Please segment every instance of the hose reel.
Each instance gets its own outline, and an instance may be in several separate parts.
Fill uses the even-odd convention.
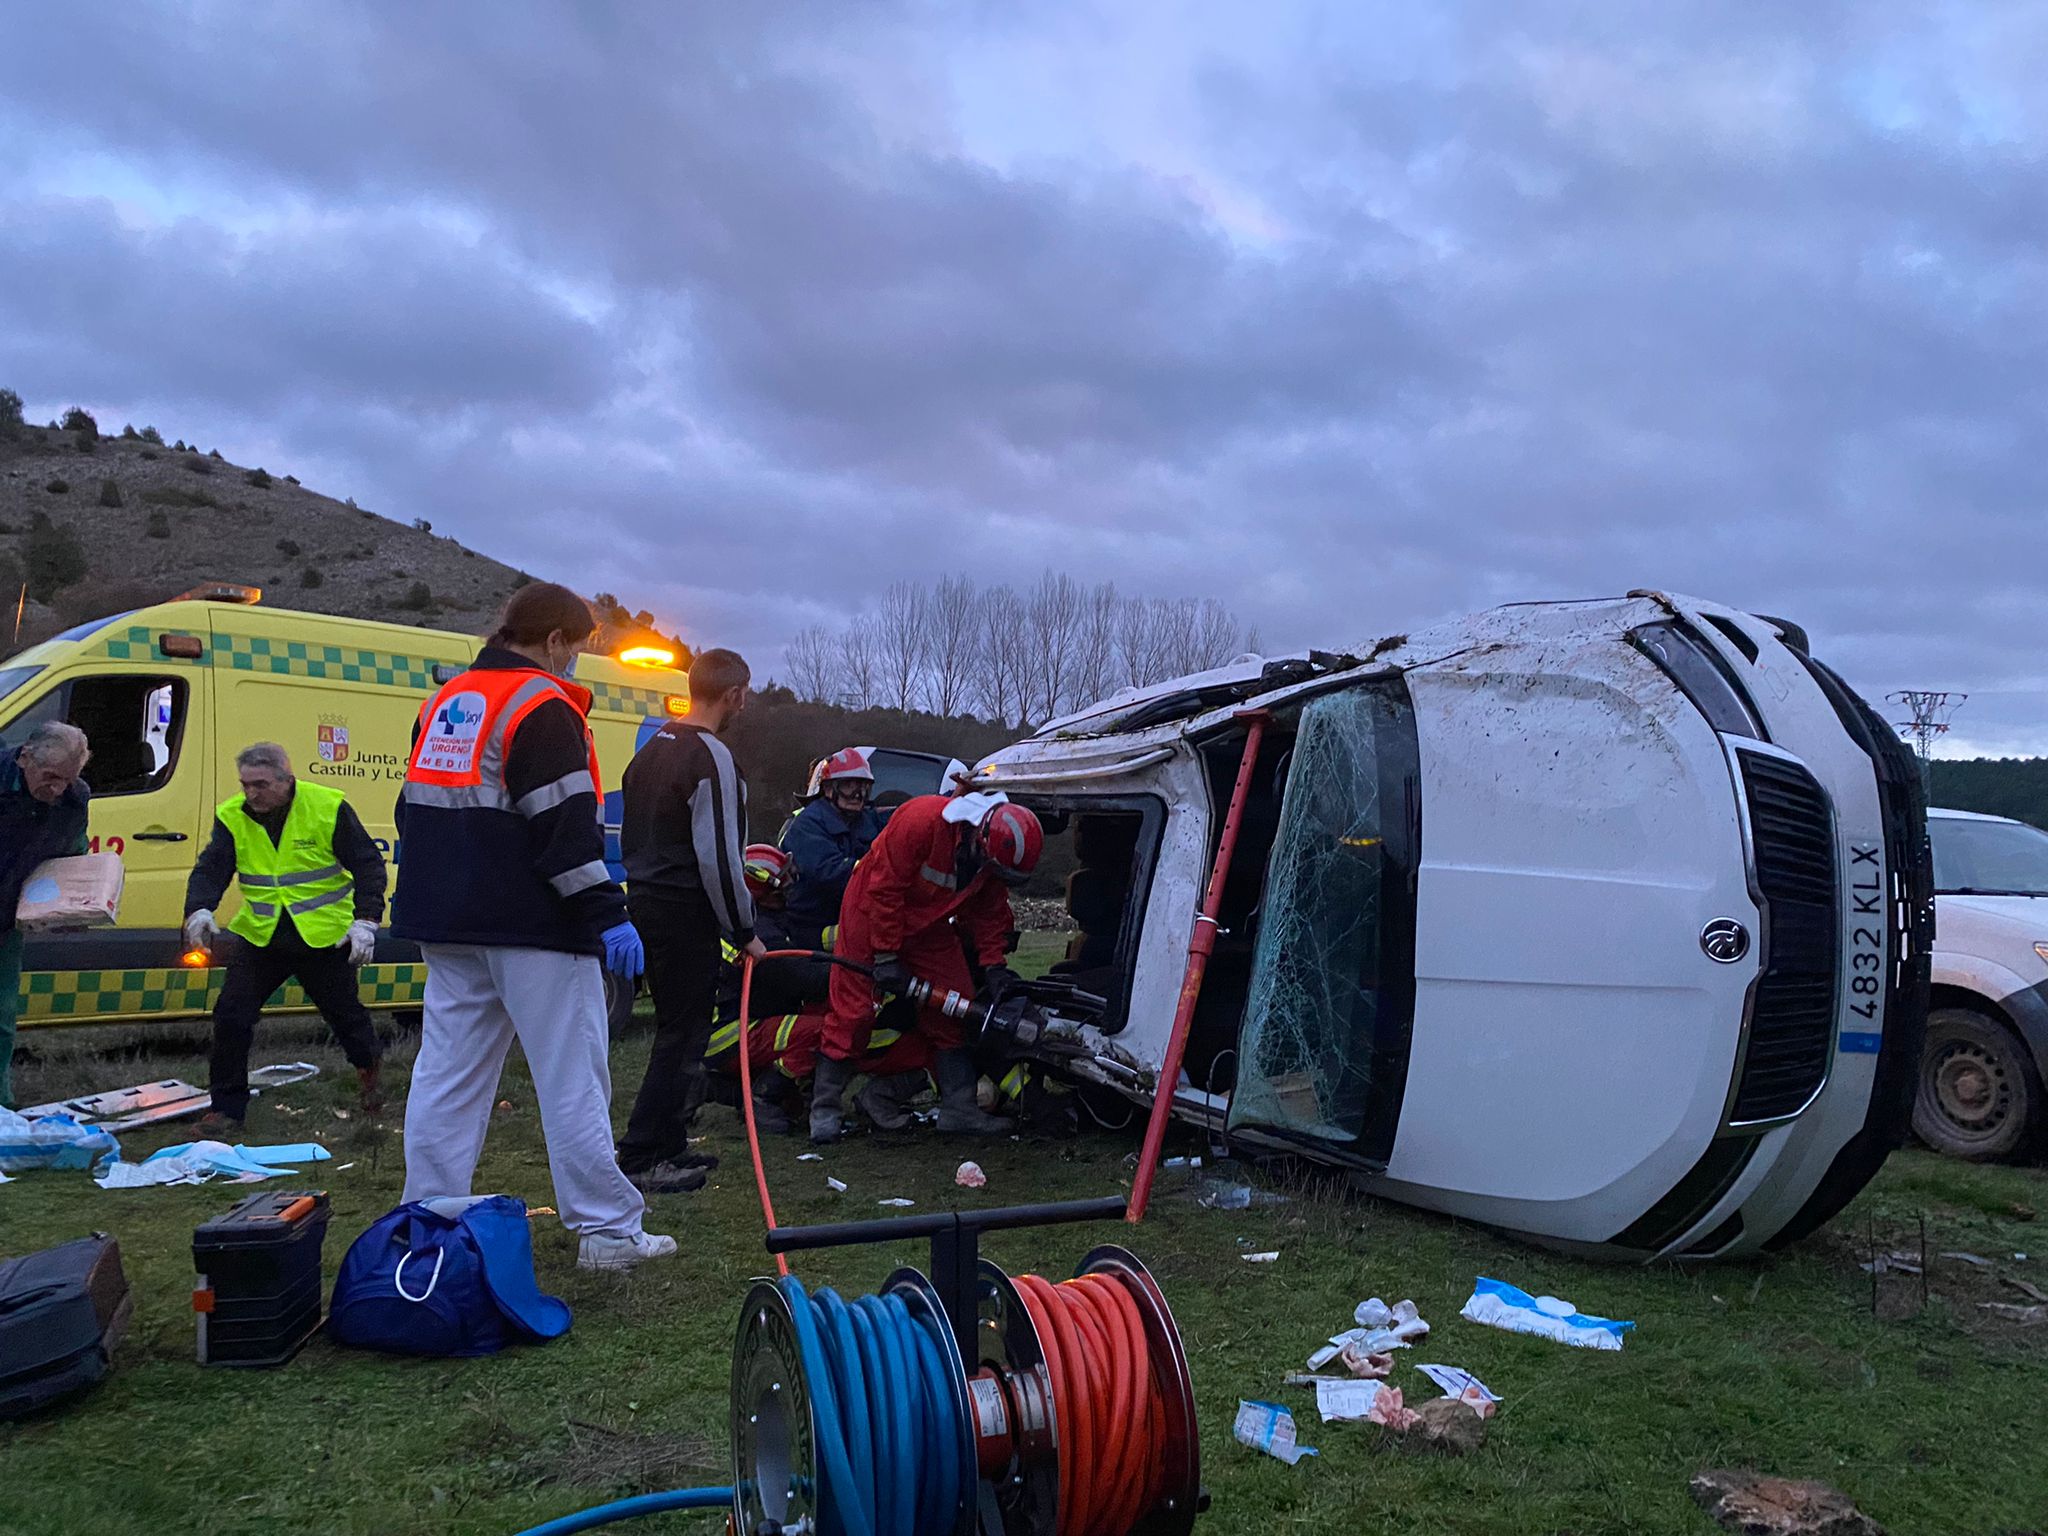
[[[921,1237],[932,1240],[931,1269],[898,1268],[875,1295],[846,1302],[828,1290],[808,1294],[794,1278],[754,1283],[740,1312],[732,1372],[733,1531],[746,1536],[1186,1536],[1207,1499],[1200,1486],[1196,1416],[1185,1352],[1164,1295],[1143,1262],[1120,1246],[1096,1247],[1061,1286],[1032,1275],[1012,1276],[976,1252],[981,1231],[1121,1217],[1124,1201],[1109,1199],[770,1231],[768,1247],[777,1253]]]

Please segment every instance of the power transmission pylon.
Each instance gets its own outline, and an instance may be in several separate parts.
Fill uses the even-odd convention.
[[[1948,732],[1953,714],[1968,697],[1967,693],[1933,690],[1902,690],[1887,695],[1887,702],[1897,704],[1910,713],[1911,719],[1897,722],[1899,732],[1915,741],[1920,764],[1924,792],[1931,798],[1931,765],[1932,747],[1936,738]]]

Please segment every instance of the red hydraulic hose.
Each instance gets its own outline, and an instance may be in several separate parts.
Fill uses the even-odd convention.
[[[756,956],[743,953],[738,1022],[738,1050],[742,1091],[742,1107],[758,1193],[767,1228],[771,1232],[778,1226],[768,1187],[755,1118],[750,1063],[751,986],[756,962]],[[811,952],[800,950],[770,951],[760,958],[808,957]],[[786,1256],[779,1253],[775,1255],[779,1275],[790,1274]]]
[[[1177,1010],[1157,1082],[1154,1101],[1127,1208],[1126,1221],[1134,1225],[1142,1222],[1160,1159],[1192,1019],[1216,938],[1217,919],[1245,802],[1270,714],[1261,708],[1240,713],[1248,725],[1245,744],[1201,910],[1196,917]]]
[[[743,1113],[759,1198],[767,1228],[771,1232],[778,1226],[769,1192],[754,1113],[750,1060],[751,986],[757,957],[743,953],[738,1022],[738,1044]],[[816,951],[800,949],[770,950],[759,959],[790,958],[824,959],[868,975],[866,966]],[[779,1275],[790,1274],[786,1257],[778,1253],[776,1259]]]

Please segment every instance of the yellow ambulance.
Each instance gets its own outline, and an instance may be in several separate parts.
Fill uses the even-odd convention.
[[[210,835],[216,804],[238,791],[234,755],[253,741],[283,744],[299,777],[342,789],[395,870],[401,856],[392,816],[416,716],[433,689],[468,666],[482,644],[473,636],[260,606],[259,589],[219,583],[170,602],[82,624],[0,663],[0,750],[13,750],[40,722],[65,719],[90,737],[91,848],[122,857],[126,882],[118,925],[103,929],[27,936],[21,980],[20,1027],[184,1017],[208,1013],[224,974],[181,944],[184,888],[193,862]],[[636,748],[668,718],[688,713],[687,679],[666,650],[636,645],[617,654],[579,657],[574,677],[595,696],[590,717],[604,781],[608,855],[617,874],[620,775]],[[361,976],[361,997],[373,1009],[417,1009],[425,982],[417,948],[384,934]],[[272,1000],[273,1008],[306,1009],[311,1006],[294,983]],[[224,926],[240,897],[231,894],[220,914]],[[614,998],[616,1013],[631,1009],[626,996]]]

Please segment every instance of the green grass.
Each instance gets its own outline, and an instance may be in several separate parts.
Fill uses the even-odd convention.
[[[1007,1268],[1063,1275],[1095,1241],[1124,1240],[1152,1265],[1179,1317],[1198,1391],[1204,1479],[1215,1500],[1198,1531],[1706,1532],[1685,1483],[1702,1466],[1744,1466],[1836,1483],[1893,1532],[1987,1533],[2037,1524],[2048,1505],[2047,1332],[1987,1333],[1975,1302],[2002,1293],[1996,1277],[1948,1264],[1921,1312],[1916,1282],[1887,1280],[1878,1315],[1856,1257],[1868,1222],[1886,1245],[1916,1244],[1923,1213],[1933,1249],[1969,1249],[2048,1285],[2048,1231],[2011,1216],[2013,1202],[2048,1208],[2041,1170],[1974,1169],[1908,1153],[1828,1232],[1779,1259],[1697,1272],[1592,1267],[1481,1230],[1334,1191],[1300,1172],[1266,1171],[1290,1202],[1241,1214],[1196,1206],[1184,1175],[1168,1174],[1146,1225],[1000,1234],[986,1247]],[[189,1236],[242,1192],[229,1186],[102,1193],[80,1173],[27,1174],[0,1190],[0,1252],[17,1253],[100,1229],[117,1235],[138,1301],[110,1379],[71,1406],[0,1430],[0,1532],[71,1533],[508,1532],[607,1498],[682,1483],[724,1482],[730,1340],[747,1280],[768,1267],[742,1142],[730,1112],[710,1110],[708,1131],[725,1164],[702,1193],[655,1200],[648,1225],[679,1237],[680,1258],[618,1279],[577,1273],[572,1240],[551,1218],[534,1223],[540,1279],[575,1308],[574,1329],[558,1342],[467,1362],[402,1361],[349,1353],[320,1338],[280,1371],[203,1370],[194,1364]],[[779,1214],[788,1223],[875,1216],[878,1197],[906,1194],[924,1209],[1101,1195],[1127,1186],[1130,1139],[998,1143],[975,1150],[990,1184],[973,1193],[951,1183],[961,1146],[914,1135],[847,1143],[821,1164],[796,1162],[801,1144],[780,1138],[768,1153]],[[1310,1396],[1280,1383],[1369,1294],[1416,1300],[1436,1331],[1396,1371],[1412,1398],[1433,1395],[1413,1360],[1465,1365],[1507,1400],[1483,1450],[1458,1461],[1409,1456],[1362,1427],[1318,1424]],[[326,1140],[336,1158],[302,1183],[331,1191],[330,1278],[351,1236],[396,1201],[402,1180],[401,1137],[352,1115],[339,1054],[289,1020],[266,1028],[256,1059],[318,1059],[323,1078],[264,1098],[251,1113],[251,1141]],[[1464,1323],[1456,1312],[1482,1272],[1640,1324],[1620,1355],[1577,1351]],[[36,1031],[19,1086],[33,1096],[205,1070],[197,1054],[141,1053],[131,1033]],[[529,1086],[509,1072],[477,1186],[553,1204]],[[1320,1456],[1291,1469],[1232,1443],[1237,1398],[1289,1401]],[[797,1273],[856,1294],[922,1254],[918,1244],[805,1256]],[[620,1043],[613,1064],[621,1116],[647,1054],[644,1031]],[[721,1522],[676,1516],[624,1529],[711,1533]],[[131,1157],[190,1134],[173,1128],[126,1138]],[[1244,1265],[1243,1251],[1279,1249],[1277,1264]],[[828,1170],[852,1186],[844,1196],[824,1188]]]

